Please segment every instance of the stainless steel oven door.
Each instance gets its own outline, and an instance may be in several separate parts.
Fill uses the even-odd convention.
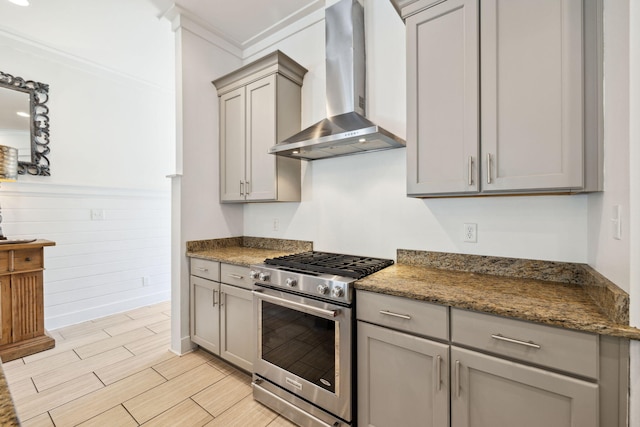
[[[341,306],[271,289],[258,287],[254,292],[254,312],[257,323],[257,353],[255,359],[254,370],[256,374],[309,401],[329,412],[347,421],[351,421],[352,340],[352,318],[351,308]]]

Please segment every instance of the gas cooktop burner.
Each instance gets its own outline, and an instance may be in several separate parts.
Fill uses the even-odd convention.
[[[312,251],[297,254],[268,259],[265,260],[265,264],[298,270],[302,272],[320,273],[359,279],[382,269],[393,264],[393,260],[359,256],[339,254],[323,252]]]

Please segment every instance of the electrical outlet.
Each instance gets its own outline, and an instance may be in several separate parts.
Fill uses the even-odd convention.
[[[149,286],[150,282],[150,277],[148,276],[143,276],[142,279],[142,285],[145,286]]]
[[[105,209],[91,209],[91,220],[98,220],[102,221],[106,219]]]
[[[620,205],[614,205],[612,209],[611,226],[612,224],[612,237],[617,240],[621,240],[622,225],[621,222],[621,209]]]
[[[278,231],[279,229],[279,218],[278,220],[277,218],[273,220],[273,231]]]
[[[477,224],[470,223],[466,223],[464,224],[463,233],[463,240],[464,242],[475,243],[477,242]]]

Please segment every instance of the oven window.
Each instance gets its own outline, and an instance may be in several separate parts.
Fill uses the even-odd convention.
[[[336,381],[336,355],[337,337],[336,322],[263,301],[262,302],[262,344],[261,353],[262,359],[275,365],[325,389],[335,393]]]

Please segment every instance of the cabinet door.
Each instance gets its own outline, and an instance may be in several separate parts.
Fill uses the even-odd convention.
[[[483,0],[481,8],[481,107],[483,191],[566,189],[583,187],[583,122],[582,95],[583,91],[582,0],[511,0],[507,1]]]
[[[1,324],[0,327],[0,345],[11,343],[12,341],[11,333],[12,329],[12,312],[11,289],[11,275],[0,276],[0,320]]]
[[[246,116],[247,122],[246,126],[247,152],[246,162],[247,200],[255,201],[276,199],[276,156],[268,153],[268,149],[276,144],[276,75],[274,74],[247,85],[246,90],[247,103]]]
[[[219,308],[220,302],[220,283],[207,280],[197,277],[191,275],[191,291],[190,295],[191,303],[191,340],[195,343],[215,354],[220,354],[220,337],[219,333],[220,329],[220,312]]]
[[[11,277],[11,299],[12,313],[11,317],[12,329],[12,341],[15,342],[44,335],[43,283],[42,271],[33,272],[13,274]]]
[[[358,321],[357,325],[358,379],[358,409],[359,425],[381,427],[414,427],[443,427],[448,426],[449,404],[448,346],[385,328]]]
[[[479,191],[478,178],[479,171],[478,152],[479,122],[478,63],[478,0],[447,0],[406,19],[407,33],[407,163],[407,195],[416,195],[458,193],[473,193]]]
[[[541,427],[598,427],[598,386],[594,384],[475,352],[458,348],[452,346],[451,351],[452,374],[451,401],[452,427]]]
[[[221,201],[244,201],[245,197],[245,129],[245,106],[245,88],[243,87],[220,96],[220,195]]]
[[[221,357],[241,368],[251,372],[253,371],[253,357],[255,353],[255,341],[253,333],[255,326],[253,318],[253,307],[251,291],[223,284],[221,286],[221,341],[220,353]]]

